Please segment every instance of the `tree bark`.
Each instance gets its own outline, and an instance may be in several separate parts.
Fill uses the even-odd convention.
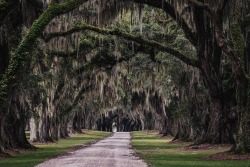
[[[0,122],[1,130],[0,128],[1,134],[1,140],[2,146],[4,149],[21,148],[34,148],[28,141],[26,137],[25,130],[25,126],[24,117],[21,113],[19,118],[17,118],[15,114],[11,113],[8,113],[8,114],[5,118],[0,120]]]
[[[58,119],[56,114],[53,114],[55,115],[51,118],[50,131],[50,135],[52,140],[55,141],[59,140],[60,137],[58,135],[59,128],[59,124]]]
[[[250,119],[249,100],[249,95],[247,91],[245,91],[249,89],[249,81],[244,78],[246,77],[241,77],[243,78],[238,78],[238,86],[237,90],[238,96],[238,106],[237,104],[239,114],[238,121],[238,128],[236,142],[233,148],[232,147],[232,151],[239,153],[249,153],[250,151]]]
[[[49,119],[46,113],[45,108],[43,105],[43,110],[40,116],[39,123],[39,129],[38,127],[39,135],[39,141],[42,142],[46,143],[47,142],[52,141],[52,140],[49,133]]]
[[[10,92],[11,96],[8,97],[8,100],[9,104],[7,108],[8,108],[4,116],[0,118],[0,127],[1,135],[0,140],[3,145],[4,146],[1,147],[10,149],[13,148],[33,148],[26,138],[25,129],[25,123],[26,125],[25,118],[26,116],[24,108],[26,107],[22,106],[27,104],[20,104],[20,100],[19,97],[21,93],[17,87],[16,87]]]
[[[37,130],[37,128],[34,116],[33,115],[30,119],[30,123],[29,121],[30,127],[30,137],[29,141],[32,142],[36,142],[38,140],[38,136],[36,135],[38,135]]]
[[[60,124],[59,128],[60,126],[59,132],[60,130],[60,138],[64,138],[69,137],[68,131],[69,132],[70,131],[68,127],[68,122],[69,120],[68,119],[64,117],[65,118],[61,118]]]
[[[15,89],[14,86],[20,79],[20,71],[29,63],[30,59],[28,52],[30,52],[36,42],[35,42],[50,21],[55,17],[61,14],[69,12],[77,7],[87,0],[71,0],[61,4],[58,4],[53,1],[48,8],[40,16],[33,24],[11,57],[10,61],[8,61],[8,66],[4,72],[0,79],[0,105],[1,137],[0,139],[4,148],[25,147],[29,147],[30,145],[27,140],[25,135],[24,124],[24,118],[19,119],[12,113],[7,110],[8,100],[11,90]],[[40,121],[39,126],[39,134],[40,140],[47,141],[49,137],[48,136],[48,128],[46,123],[48,120],[43,116]],[[3,1],[0,7],[2,12],[0,12],[0,24],[1,24],[6,15],[6,12],[9,12],[9,8],[11,8],[12,4],[17,1],[11,0],[9,1]],[[23,113],[18,113],[21,115]]]
[[[80,112],[75,111],[74,113],[72,126],[74,126],[72,128],[73,132],[82,133],[82,129],[81,131],[82,125],[82,114],[81,116]]]
[[[249,95],[250,86],[249,88],[250,81],[248,73],[249,61],[249,50],[250,46],[246,46],[245,44],[249,44],[249,38],[248,36],[250,32],[249,27],[250,23],[243,25],[246,27],[240,27],[239,21],[236,19],[239,19],[239,15],[235,20],[234,24],[231,25],[230,30],[234,47],[234,51],[233,55],[239,58],[232,60],[234,75],[236,83],[236,98],[237,102],[238,120],[238,127],[237,131],[236,142],[232,150],[237,153],[250,153],[250,112],[249,108],[250,102],[249,104],[250,94]],[[236,12],[240,10],[240,5],[236,3],[236,9],[235,7]],[[246,29],[243,31],[242,33],[242,29]],[[243,34],[245,34],[245,40]],[[241,1],[236,1],[239,3]],[[241,61],[244,60],[245,62]]]
[[[221,99],[222,100],[220,96],[211,96],[210,108],[211,112],[210,116],[210,120],[207,131],[201,142],[212,143],[221,143],[221,130],[223,130],[219,127],[221,127],[221,119],[222,103]]]

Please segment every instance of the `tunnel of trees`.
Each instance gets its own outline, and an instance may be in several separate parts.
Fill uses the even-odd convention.
[[[250,0],[244,0],[68,0],[0,0],[0,139],[1,151],[13,148],[29,148],[33,147],[28,141],[48,142],[67,137],[69,133],[80,132],[82,128],[107,131],[111,131],[115,127],[120,131],[143,130],[157,129],[161,134],[174,136],[174,140],[192,141],[197,144],[206,143],[230,143],[234,145],[231,151],[238,153],[250,153],[250,111],[249,107],[250,77]],[[25,130],[30,130],[30,139],[25,138]]]

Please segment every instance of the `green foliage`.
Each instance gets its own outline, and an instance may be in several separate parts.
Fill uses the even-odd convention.
[[[241,31],[241,28],[239,24],[236,23],[232,25],[230,29],[231,29],[230,31],[232,36],[233,42],[234,47],[236,55],[239,56],[240,59],[243,59],[244,55],[245,48],[244,43],[244,39],[243,35]]]
[[[14,83],[18,81],[18,71],[20,70],[29,63],[30,59],[29,55],[30,49],[33,49],[36,39],[40,36],[42,32],[52,19],[57,16],[66,12],[69,12],[84,2],[81,0],[72,0],[62,4],[58,4],[53,1],[50,5],[47,10],[43,12],[40,16],[32,25],[28,33],[23,39],[16,50],[11,57],[8,68],[3,76],[1,81],[0,82],[0,113],[4,113],[6,109],[6,101],[8,94],[9,90],[10,90]]]
[[[116,59],[115,56],[106,49],[105,48],[98,51],[98,53],[91,59],[91,63],[95,66],[99,68],[111,69],[116,63]]]

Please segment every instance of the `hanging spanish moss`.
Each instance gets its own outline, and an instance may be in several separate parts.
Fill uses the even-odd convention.
[[[234,143],[233,152],[249,152],[249,136],[249,114],[248,109],[249,75],[249,0],[205,0],[201,1],[187,0],[139,0],[106,0],[72,1],[62,0],[57,1],[45,0],[18,0],[16,4],[11,3],[5,8],[1,8],[0,33],[0,100],[3,111],[0,115],[1,148],[32,148],[25,136],[25,130],[30,130],[30,142],[45,142],[55,141],[69,136],[69,133],[82,133],[82,129],[90,129],[108,131],[114,131],[114,126],[119,131],[144,130],[158,130],[161,135],[170,135],[176,140],[191,141],[196,144],[211,143]]]

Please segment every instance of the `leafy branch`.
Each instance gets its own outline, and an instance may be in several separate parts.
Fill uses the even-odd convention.
[[[71,0],[64,3],[60,4],[54,1],[51,2],[49,6],[39,17],[32,25],[29,31],[24,37],[23,39],[14,53],[11,57],[9,64],[0,82],[0,113],[4,112],[6,105],[6,100],[9,92],[14,85],[18,81],[18,77],[19,71],[27,65],[28,65],[29,59],[30,58],[29,54],[30,50],[34,47],[36,39],[41,35],[45,28],[50,22],[53,18],[62,14],[67,13],[71,11],[79,6],[83,3],[87,1],[88,0]]]
[[[78,25],[68,31],[64,32],[58,32],[47,34],[44,40],[48,42],[49,41],[53,38],[58,37],[64,37],[73,33],[79,32],[87,30],[93,31],[101,34],[108,35],[112,35],[119,36],[125,39],[137,42],[138,43],[152,47],[164,52],[166,52],[170,54],[176,58],[182,61],[187,64],[195,67],[200,68],[200,64],[198,60],[192,59],[184,55],[179,51],[169,46],[167,46],[155,41],[146,39],[141,36],[136,36],[129,33],[123,32],[117,29],[111,29],[101,28],[86,24],[81,24],[79,25]]]

